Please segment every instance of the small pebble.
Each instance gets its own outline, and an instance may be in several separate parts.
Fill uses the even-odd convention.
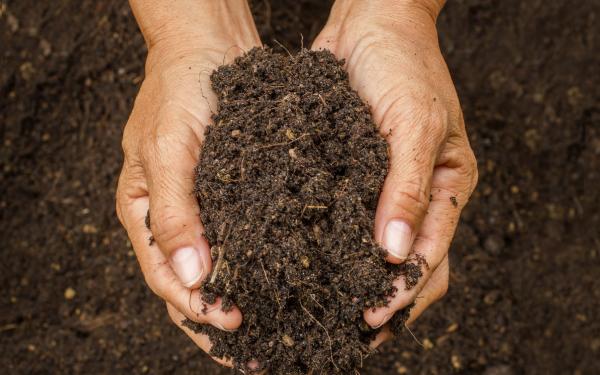
[[[72,300],[76,295],[76,291],[73,288],[69,287],[64,291],[64,298],[68,300]]]
[[[452,355],[451,358],[451,363],[453,367],[453,368],[457,369],[461,369],[462,367],[461,361],[459,356],[457,355]]]
[[[282,337],[282,341],[286,346],[290,347],[294,346],[294,341],[291,337],[286,334],[285,333]]]
[[[514,372],[510,366],[506,365],[497,365],[495,366],[489,367],[484,371],[483,375],[512,375],[515,373]]]
[[[435,346],[429,338],[425,338],[423,341],[423,345],[424,349],[429,350],[433,348]]]
[[[94,225],[90,224],[84,224],[82,230],[84,233],[89,234],[94,234],[98,232],[98,230]]]
[[[503,238],[497,235],[491,235],[485,238],[484,245],[485,250],[491,253],[496,255],[500,253],[505,246],[505,244]]]
[[[493,290],[485,295],[484,299],[484,303],[487,305],[492,305],[498,300],[500,296],[500,292],[497,290]]]
[[[453,323],[449,325],[446,330],[447,333],[452,333],[458,330],[458,325],[457,323]]]
[[[294,133],[291,129],[287,129],[286,132],[286,137],[290,140],[294,140],[296,138]]]

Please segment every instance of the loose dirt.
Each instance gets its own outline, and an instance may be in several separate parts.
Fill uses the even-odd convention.
[[[213,273],[202,288],[205,301],[212,304],[220,296],[225,312],[236,304],[244,314],[243,325],[234,334],[186,321],[187,327],[209,335],[213,344],[211,355],[232,358],[236,366],[246,371],[245,364],[253,360],[277,374],[304,374],[309,371],[349,373],[360,367],[372,352],[368,345],[379,331],[370,329],[363,320],[363,310],[383,306],[396,291],[392,283],[397,277],[405,277],[407,288],[414,286],[421,275],[420,263],[415,259],[399,266],[385,262],[385,252],[372,238],[375,209],[387,169],[388,153],[386,140],[379,134],[368,108],[351,88],[343,64],[327,51],[314,52],[303,49],[298,55],[276,54],[268,49],[254,49],[231,65],[221,67],[211,75],[212,87],[218,97],[218,112],[213,118],[215,125],[207,128],[196,179],[196,193],[207,240],[213,247]],[[408,314],[408,307],[394,321],[401,329]]]

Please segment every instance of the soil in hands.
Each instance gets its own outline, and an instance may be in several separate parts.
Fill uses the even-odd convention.
[[[220,297],[225,311],[237,305],[243,313],[243,325],[232,334],[187,320],[186,326],[210,336],[213,356],[231,358],[237,368],[252,372],[245,365],[253,359],[275,374],[303,374],[312,369],[320,373],[347,372],[361,367],[364,359],[372,353],[369,344],[379,331],[369,328],[363,320],[363,310],[385,305],[395,291],[393,280],[404,276],[410,289],[422,274],[418,259],[398,266],[384,260],[385,251],[375,243],[372,235],[376,205],[388,165],[387,143],[375,127],[368,107],[351,88],[343,64],[327,51],[316,52],[304,50],[294,56],[273,53],[268,49],[253,49],[230,65],[221,67],[211,75],[212,88],[218,96],[218,112],[214,117],[214,126],[208,127],[197,171],[195,188],[208,241],[212,246],[213,272],[202,287],[205,302],[213,303]],[[393,331],[403,328],[409,311],[405,310],[396,314]]]

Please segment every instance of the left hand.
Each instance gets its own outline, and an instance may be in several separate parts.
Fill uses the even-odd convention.
[[[207,335],[197,334],[181,323],[186,318],[224,330],[235,330],[242,324],[242,312],[236,307],[227,313],[222,311],[220,298],[212,305],[205,304],[198,288],[213,270],[209,244],[204,237],[197,199],[193,196],[194,176],[206,128],[211,121],[212,108],[217,108],[216,97],[210,89],[209,75],[214,69],[255,46],[261,45],[250,11],[245,0],[205,1],[130,0],[131,5],[147,43],[148,49],[145,76],[123,135],[124,163],[117,190],[117,213],[129,236],[147,283],[152,290],[166,302],[169,316],[203,351],[210,352],[211,344]],[[147,227],[145,219],[149,209],[152,232]],[[231,362],[221,358],[212,358],[220,363],[231,366]],[[151,234],[156,243],[148,242]]]
[[[365,311],[364,318],[371,327],[379,327],[388,322],[395,312],[416,301],[408,322],[412,322],[431,304],[442,297],[447,291],[449,275],[448,250],[458,222],[461,210],[467,202],[477,182],[477,162],[470,147],[458,98],[446,64],[439,49],[435,21],[442,4],[433,0],[411,1],[370,1],[348,0],[334,5],[327,24],[313,45],[313,49],[329,49],[340,59],[345,59],[351,85],[371,107],[374,120],[389,143],[390,162],[388,174],[381,193],[375,219],[375,238],[388,252],[387,261],[399,264],[415,253],[424,257],[428,265],[417,285],[407,291],[402,277],[395,281],[398,291],[387,307]],[[375,346],[387,337],[381,336],[374,342]]]

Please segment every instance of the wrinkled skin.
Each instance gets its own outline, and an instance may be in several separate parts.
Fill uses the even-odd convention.
[[[352,87],[371,105],[374,119],[382,134],[388,138],[390,154],[390,169],[381,194],[376,215],[375,238],[386,247],[394,247],[394,243],[386,244],[386,226],[391,221],[402,221],[410,230],[408,245],[399,247],[400,255],[388,253],[388,261],[398,263],[415,253],[424,256],[428,264],[417,286],[407,291],[401,278],[395,283],[399,291],[386,308],[366,311],[363,317],[372,327],[379,327],[386,323],[394,313],[416,300],[408,323],[414,321],[429,305],[442,297],[448,289],[449,267],[447,252],[458,222],[461,210],[467,202],[477,182],[476,160],[470,147],[458,98],[447,67],[439,49],[435,24],[438,8],[422,6],[398,6],[391,10],[380,7],[374,2],[341,3],[335,5],[328,23],[313,45],[313,49],[328,48],[339,58],[345,60]]]
[[[424,256],[428,265],[418,285],[407,292],[400,278],[396,283],[399,291],[386,308],[365,311],[365,321],[373,327],[383,326],[395,312],[416,300],[409,322],[413,321],[431,304],[443,296],[448,288],[449,269],[447,252],[460,215],[477,181],[476,161],[470,148],[458,99],[446,65],[439,50],[435,21],[442,4],[435,1],[350,1],[336,3],[327,24],[313,45],[313,49],[327,48],[346,63],[352,85],[371,106],[375,121],[390,144],[390,168],[378,205],[374,231],[376,239],[389,250],[388,261],[398,263],[417,254]],[[216,100],[210,89],[209,74],[216,68],[260,43],[249,9],[243,0],[204,2],[185,0],[175,2],[131,0],[131,4],[149,49],[145,77],[123,135],[124,162],[117,191],[117,213],[130,238],[146,281],[152,290],[166,302],[169,316],[203,351],[210,351],[210,342],[206,336],[196,334],[180,324],[185,317],[226,330],[236,329],[242,323],[242,313],[236,308],[226,314],[220,310],[220,300],[210,306],[203,305],[197,288],[212,270],[209,245],[203,237],[197,202],[192,194],[194,168],[197,164],[205,127],[209,125]],[[377,346],[391,336],[385,328],[371,346]],[[149,208],[152,233],[144,224]],[[216,359],[220,364],[231,365],[222,359]],[[155,240],[154,246],[148,240],[152,234]]]

